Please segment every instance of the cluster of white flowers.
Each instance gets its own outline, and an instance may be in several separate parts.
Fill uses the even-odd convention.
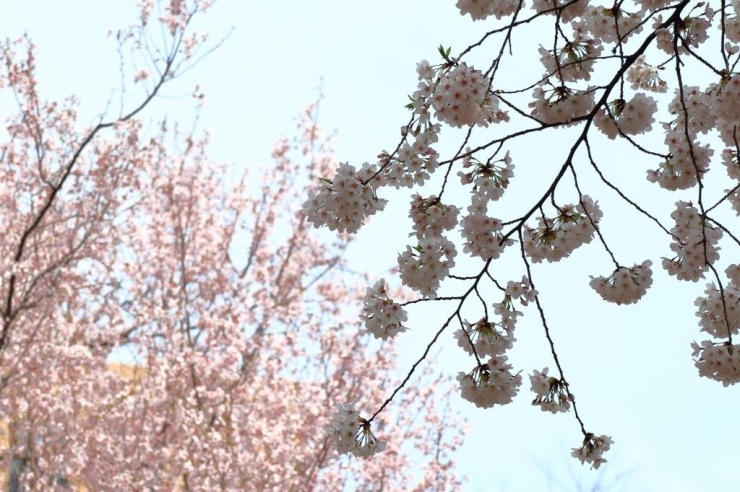
[[[591,243],[595,230],[594,225],[598,225],[603,214],[596,203],[588,196],[583,194],[581,204],[576,206],[568,205],[560,209],[558,215],[553,219],[541,216],[538,220],[538,229],[525,227],[524,242],[525,252],[535,264],[545,259],[550,262],[556,262],[568,256],[576,249],[583,244]]]
[[[608,451],[614,442],[609,436],[602,435],[598,437],[591,433],[587,433],[584,438],[583,445],[579,448],[573,448],[572,452],[572,456],[578,459],[583,463],[591,463],[593,469],[598,469],[603,462],[604,464],[607,460],[603,458],[604,452]]]
[[[658,71],[659,69],[645,62],[645,56],[641,55],[634,64],[631,65],[627,71],[627,80],[631,82],[631,88],[634,90],[645,90],[658,93],[665,93],[667,90],[667,85],[665,81],[660,78]]]
[[[728,189],[724,192],[729,194],[728,195],[727,199],[730,203],[732,207],[735,211],[737,215],[740,215],[740,189],[736,189],[732,190]]]
[[[519,300],[523,306],[527,306],[529,302],[533,302],[538,294],[537,289],[532,289],[531,284],[527,276],[523,276],[521,282],[513,281],[508,281],[505,290],[505,295],[514,300]]]
[[[480,357],[500,355],[513,346],[513,342],[517,340],[513,337],[513,330],[500,326],[497,330],[497,324],[493,322],[489,322],[486,318],[483,318],[473,325],[464,321],[464,329],[457,330],[454,335],[458,342],[458,345],[471,355],[475,352]],[[471,346],[471,339],[473,343]]]
[[[629,37],[642,31],[642,23],[643,12],[635,13],[628,13],[615,4],[615,6],[611,8],[600,6],[592,6],[583,14],[581,22],[583,21],[585,30],[591,33],[593,37],[607,43],[616,42],[621,39],[622,43],[628,41]]]
[[[416,67],[416,71],[418,76],[418,81],[424,81],[431,82],[434,78],[437,71],[430,63],[428,60],[423,60],[417,63]]]
[[[524,313],[515,309],[510,295],[505,295],[501,303],[493,303],[494,310],[494,314],[500,316],[500,321],[499,325],[505,329],[511,331],[515,329],[517,318]],[[528,304],[525,299],[531,292],[532,297],[537,294],[537,290],[532,290],[519,300],[524,305]]]
[[[417,291],[427,298],[435,298],[441,280],[447,277],[451,268],[455,265],[454,259],[457,253],[454,243],[442,237],[430,237],[420,240],[419,245],[414,247],[407,246],[406,250],[398,256],[397,260],[401,277],[403,284]]]
[[[612,102],[609,106],[611,114],[604,108],[598,111],[594,119],[594,125],[598,128],[611,139],[615,139],[620,131],[626,135],[636,135],[652,130],[652,124],[654,121],[654,115],[657,111],[657,104],[655,99],[642,93],[636,93],[630,101],[626,102],[622,99],[618,99]]]
[[[547,367],[541,372],[534,370],[534,374],[530,375],[531,388],[537,397],[532,401],[532,405],[538,406],[544,411],[548,411],[554,414],[560,412],[566,412],[570,410],[571,402],[566,383],[558,379],[548,375],[548,369]]]
[[[410,97],[411,103],[405,107],[412,110],[416,118],[417,125],[425,127],[432,126],[431,122],[430,101],[433,91],[434,83],[434,79],[437,73],[437,68],[431,66],[427,60],[423,60],[417,64],[416,69],[419,81],[416,91]],[[404,125],[401,130],[404,136],[408,135],[410,128]]]
[[[642,9],[644,12],[651,13],[658,9],[662,8],[671,3],[671,0],[634,0]]]
[[[704,331],[717,338],[727,337],[730,331],[733,335],[737,334],[740,327],[740,292],[734,283],[724,287],[724,305],[719,289],[712,283],[707,285],[705,292],[706,296],[697,298],[695,302],[697,309],[696,315],[700,318],[701,331]]]
[[[583,15],[588,7],[588,0],[583,0],[575,2],[571,0],[534,0],[533,4],[533,8],[539,13],[545,12],[549,15],[556,15],[558,12],[557,8],[559,8],[561,22],[566,23],[571,21],[572,19],[583,16]],[[563,5],[567,5],[564,9]]]
[[[608,277],[591,277],[590,285],[604,300],[618,304],[630,304],[635,303],[644,296],[647,290],[652,285],[652,271],[649,267],[653,264],[650,260],[646,260],[640,265],[637,264],[630,268],[620,266]]]
[[[435,87],[427,89],[422,86],[430,85],[432,81],[420,82],[420,89],[423,93],[431,93],[431,99],[436,118],[454,127],[458,127],[478,125],[487,127],[491,123],[495,123],[508,120],[506,113],[499,110],[498,98],[489,91],[489,82],[480,71],[461,62],[443,75]]]
[[[481,258],[485,260],[498,258],[505,247],[514,243],[510,237],[503,241],[503,235],[500,231],[504,228],[500,219],[488,217],[485,212],[474,212],[462,218],[461,224],[462,228],[461,231],[464,241],[463,252],[468,253],[472,256]]]
[[[466,157],[463,161],[463,168],[468,169],[474,167],[472,171],[459,171],[458,175],[461,179],[462,185],[473,184],[472,194],[474,199],[478,199],[480,204],[486,204],[490,201],[497,201],[504,193],[514,175],[513,169],[516,169],[507,150],[505,157],[497,162],[503,162],[504,166],[498,166],[491,162],[483,163],[479,161],[471,156]],[[470,152],[470,148],[466,148],[466,152]],[[483,207],[483,211],[487,210]]]
[[[685,137],[683,129],[668,130],[665,140],[669,147],[670,157],[659,165],[658,170],[647,170],[647,179],[652,182],[656,182],[662,187],[669,190],[687,189],[696,185],[697,181],[697,169],[702,176],[707,170],[714,151],[707,145],[702,146],[695,140],[690,146]]]
[[[710,105],[716,120],[715,125],[719,131],[720,137],[725,145],[733,149],[737,149],[737,132],[736,128],[740,123],[740,76],[734,75],[726,79],[721,80],[719,84],[713,84],[706,91],[711,94],[711,100]]]
[[[730,178],[736,180],[740,180],[740,162],[738,159],[738,155],[736,151],[731,149],[724,149],[722,156],[722,160],[723,164],[726,168],[727,173]],[[728,197],[727,198],[736,214],[740,216],[740,189],[733,188],[724,190]]]
[[[700,376],[709,378],[720,382],[726,387],[740,382],[740,345],[733,345],[728,342],[718,344],[705,340],[700,345],[695,342],[692,343],[693,357],[696,359],[695,364],[699,372]]]
[[[457,253],[455,245],[444,236],[443,232],[453,229],[457,225],[458,207],[443,205],[435,195],[425,199],[416,193],[412,198],[410,216],[414,223],[414,234],[419,242],[416,247],[407,246],[406,251],[398,255],[398,263],[401,278],[404,284],[416,290],[426,297],[434,298],[440,283],[449,273],[450,268],[454,267],[454,259]]]
[[[442,237],[444,231],[452,230],[457,224],[457,219],[459,208],[455,206],[442,204],[438,198],[434,195],[428,198],[424,198],[415,193],[412,197],[410,216],[413,222],[413,229],[418,239]]]
[[[527,105],[532,108],[531,114],[538,119],[547,124],[557,124],[570,123],[573,119],[582,117],[588,114],[594,108],[594,92],[590,87],[585,91],[574,91],[564,86],[559,86],[547,91],[544,88],[547,82],[543,82],[536,87],[533,92],[534,101]]]
[[[401,187],[411,188],[415,185],[423,185],[430,177],[430,173],[434,172],[438,166],[439,153],[431,146],[438,141],[438,135],[441,127],[438,123],[433,125],[425,125],[425,129],[417,134],[411,144],[407,138],[400,147],[396,156],[392,159],[387,153],[383,153],[378,156],[385,166],[382,172],[375,179],[378,186],[392,185],[397,189]],[[404,131],[408,136],[408,129],[404,127]]]
[[[574,39],[558,49],[557,56],[554,51],[540,46],[539,50],[541,61],[548,73],[554,75],[560,80],[566,82],[572,82],[580,80],[589,80],[596,60],[601,54],[604,49],[600,43],[578,31],[574,34]]]
[[[456,6],[460,11],[461,15],[465,15],[469,14],[474,21],[486,19],[488,16],[495,15],[497,19],[513,14],[520,6],[521,2],[518,0],[458,0]]]
[[[504,158],[496,162],[503,162],[505,166],[499,166],[490,161],[483,163],[471,157],[465,159],[462,166],[467,170],[458,172],[463,185],[468,185],[472,183],[471,204],[466,208],[469,213],[461,219],[461,234],[464,240],[463,251],[475,257],[479,257],[485,260],[498,258],[505,247],[515,242],[510,238],[504,240],[502,232],[503,224],[499,219],[487,216],[488,203],[498,200],[504,193],[513,175],[514,166],[507,151]],[[472,167],[472,171],[466,171]]]
[[[377,170],[376,166],[365,163],[359,171],[346,163],[339,166],[333,179],[329,180],[324,179],[318,191],[312,190],[309,194],[309,199],[303,204],[303,211],[308,221],[313,223],[316,228],[326,226],[331,230],[353,233],[358,231],[366,217],[374,214],[384,208],[387,200],[378,198],[374,189],[371,184],[363,184],[374,175]]]
[[[740,43],[740,0],[731,0],[730,4],[734,12],[730,12],[729,8],[726,9],[725,17],[723,20],[726,38],[733,43]],[[708,9],[709,5],[707,5]]]
[[[711,95],[707,92],[702,90],[697,86],[686,86],[680,90],[676,88],[674,98],[668,103],[668,111],[676,117],[673,123],[663,127],[667,130],[679,131],[679,135],[672,135],[672,139],[681,136],[685,139],[686,128],[688,127],[689,135],[694,136],[699,133],[706,133],[715,127],[717,117],[713,109],[714,102]],[[670,146],[672,142],[667,142]]]
[[[471,204],[466,210],[470,213],[461,220],[461,233],[464,240],[464,252],[483,259],[498,258],[505,247],[515,242],[508,237],[505,242],[502,234],[503,224],[499,219],[489,217],[486,212],[490,201],[487,197],[479,195],[474,188],[471,200]]]
[[[359,416],[354,407],[348,404],[342,404],[333,417],[332,423],[328,430],[331,437],[333,445],[339,454],[350,453],[358,457],[366,458],[384,450],[387,442],[378,440],[371,431],[371,424],[365,419]]]
[[[707,17],[707,13],[712,10],[707,3],[704,13],[697,16],[690,16],[682,19],[682,28],[673,34],[667,29],[663,28],[659,29],[660,25],[664,22],[661,14],[654,17],[653,28],[657,32],[656,39],[656,44],[658,48],[671,55],[674,55],[674,35],[679,34],[682,39],[678,40],[677,47],[678,54],[687,54],[688,50],[686,44],[693,49],[698,48],[700,44],[708,39],[708,35],[707,30],[711,24]]]
[[[676,222],[676,226],[669,231],[679,240],[671,243],[671,250],[677,254],[673,259],[663,258],[663,266],[670,275],[675,275],[680,280],[697,281],[704,276],[708,264],[712,264],[719,259],[719,249],[717,245],[723,234],[721,229],[710,225],[699,215],[698,211],[690,202],[678,201],[676,205],[676,210],[670,215]]]
[[[508,358],[504,355],[498,355],[493,357],[486,363],[479,365],[469,375],[461,371],[456,379],[460,382],[461,396],[465,399],[472,402],[479,408],[489,408],[495,405],[504,405],[510,403],[519,390],[522,380],[520,372],[514,375],[510,372],[512,366],[506,362]]]
[[[402,323],[408,320],[407,313],[403,307],[392,300],[388,297],[385,288],[385,280],[381,279],[376,282],[373,287],[367,289],[364,299],[364,307],[361,316],[365,324],[366,330],[377,338],[385,339],[395,337],[398,333],[408,330]]]
[[[696,314],[700,319],[699,324],[702,330],[717,338],[729,338],[726,342],[718,343],[706,340],[700,344],[692,342],[693,356],[700,375],[721,382],[726,386],[740,382],[740,345],[732,345],[730,335],[737,335],[740,330],[740,265],[732,264],[726,268],[725,272],[729,279],[729,283],[723,288],[724,300],[720,290],[712,283],[707,285],[705,292],[707,296],[697,298],[695,304],[698,308]]]
[[[726,167],[726,171],[728,175],[731,179],[740,180],[740,162],[737,151],[729,148],[723,150],[722,157],[722,164]]]
[[[485,317],[472,325],[466,321],[463,322],[463,328],[453,333],[458,343],[467,353],[476,355],[476,359],[490,356],[489,362],[480,364],[469,374],[459,373],[457,378],[460,384],[462,398],[473,402],[477,407],[488,408],[497,404],[502,405],[510,403],[519,390],[522,380],[520,372],[515,375],[511,373],[512,366],[507,363],[507,356],[503,354],[511,348],[516,340],[513,335],[517,318],[523,314],[514,307],[513,300],[517,298],[522,305],[526,305],[538,295],[525,275],[520,282],[512,281],[508,282],[502,302],[493,304],[494,312],[500,319],[496,322],[491,322]]]

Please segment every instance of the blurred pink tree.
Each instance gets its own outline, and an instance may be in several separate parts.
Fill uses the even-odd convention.
[[[275,145],[270,166],[234,177],[234,170],[208,159],[208,137],[182,131],[165,120],[149,126],[140,118],[163,86],[194,65],[205,49],[206,37],[188,32],[194,18],[211,7],[206,1],[142,2],[138,22],[117,34],[118,42],[148,59],[148,70],[136,70],[130,78],[148,91],[138,104],[88,128],[77,122],[78,100],[45,101],[37,88],[35,49],[29,38],[1,43],[0,90],[16,99],[17,111],[5,120],[5,134],[0,147],[0,219],[4,228],[0,246],[0,407],[5,433],[1,457],[8,490],[51,490],[71,488],[93,490],[451,490],[460,487],[450,455],[461,441],[456,418],[433,408],[450,387],[429,372],[401,395],[401,411],[379,415],[373,422],[392,446],[392,451],[361,461],[339,458],[327,433],[337,399],[377,408],[397,381],[393,372],[397,357],[392,341],[372,341],[357,319],[361,296],[355,276],[344,268],[342,254],[351,237],[316,233],[300,212],[303,197],[335,166],[330,139],[319,130],[313,104],[299,118],[294,139],[283,138]]]

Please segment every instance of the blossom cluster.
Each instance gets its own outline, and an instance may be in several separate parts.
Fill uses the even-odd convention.
[[[540,60],[549,74],[553,74],[560,80],[564,82],[574,82],[578,80],[590,80],[593,65],[603,51],[603,47],[601,43],[584,33],[576,31],[573,40],[567,42],[556,51],[546,49],[540,45],[539,52],[541,56]]]
[[[483,20],[492,15],[498,19],[513,14],[520,6],[519,0],[458,0],[456,5],[459,10],[461,15],[469,14],[473,20]]]
[[[490,358],[488,362],[476,366],[470,374],[459,372],[457,379],[460,384],[462,398],[470,401],[480,408],[489,408],[495,405],[505,405],[511,402],[518,392],[523,378],[519,373],[515,375],[510,372],[512,366],[507,363],[507,355],[498,355]]]
[[[670,275],[674,275],[680,280],[698,281],[707,269],[707,265],[712,264],[719,259],[719,249],[717,245],[723,234],[721,229],[707,224],[698,211],[690,202],[678,201],[676,205],[676,210],[670,215],[676,222],[676,226],[670,231],[676,239],[671,245],[671,250],[677,254],[673,259],[663,258],[663,266]]]
[[[710,85],[706,91],[712,96],[711,108],[716,119],[715,124],[719,132],[719,135],[725,145],[735,150],[737,149],[736,125],[740,124],[740,75],[733,75],[730,77],[721,79],[719,83]]]
[[[693,357],[696,359],[695,364],[699,371],[700,376],[706,377],[720,382],[726,387],[740,382],[740,345],[734,345],[727,342],[717,344],[705,339],[700,345],[695,342],[692,343]]]
[[[463,329],[457,330],[454,334],[459,346],[463,348],[467,353],[471,354],[475,353],[480,357],[500,355],[513,346],[514,338],[512,329],[493,322],[489,322],[486,318],[483,318],[471,325],[468,321],[463,323]]]
[[[625,42],[633,35],[642,32],[642,22],[643,12],[633,13],[629,13],[622,9],[619,3],[614,6],[610,8],[601,6],[595,6],[589,7],[582,17],[581,23],[583,23],[584,29],[591,33],[593,37],[607,43],[619,41]]]
[[[595,103],[593,90],[589,87],[586,91],[572,90],[564,85],[545,90],[546,84],[545,81],[537,86],[533,92],[534,101],[527,105],[532,108],[531,114],[545,124],[556,124],[571,123],[574,119],[583,117],[591,111]]]
[[[712,283],[707,285],[705,292],[706,296],[697,298],[695,302],[697,309],[696,315],[700,318],[701,331],[705,331],[715,338],[727,338],[730,333],[737,334],[740,327],[740,292],[737,285],[734,283],[724,287],[724,296],[722,296],[719,289]]]
[[[722,156],[722,161],[726,168],[727,173],[730,178],[737,181],[740,181],[740,168],[737,151],[730,149],[724,149]],[[736,214],[740,216],[740,183],[732,183],[736,185],[733,188],[724,190],[728,200]]]
[[[487,206],[487,200],[473,196],[471,206],[467,208],[470,214],[465,216],[461,222],[462,228],[461,232],[464,240],[463,251],[475,257],[479,257],[485,260],[498,258],[506,246],[511,245],[514,241],[510,238],[505,239],[502,233],[503,227],[501,220],[490,217],[486,214]]]
[[[550,262],[556,262],[568,256],[576,249],[583,244],[590,243],[595,232],[594,226],[598,224],[603,214],[597,204],[588,195],[583,195],[579,205],[568,205],[559,209],[556,218],[539,217],[537,229],[526,227],[524,237],[524,249],[526,254],[536,263],[546,260]]]
[[[462,397],[472,402],[478,407],[487,408],[497,404],[502,405],[510,403],[519,390],[522,379],[519,372],[515,375],[511,373],[512,366],[506,362],[508,357],[504,353],[511,348],[516,340],[513,335],[518,317],[523,314],[514,307],[513,300],[518,300],[523,306],[534,300],[538,293],[530,284],[529,280],[525,275],[520,282],[510,280],[504,290],[504,297],[501,302],[493,304],[495,315],[499,316],[499,321],[491,322],[485,316],[474,324],[464,321],[462,328],[453,334],[459,344],[467,353],[475,355],[477,360],[483,357],[490,357],[489,362],[478,364],[469,375],[462,372],[458,375]]]
[[[723,151],[722,156],[722,162],[726,169],[729,178],[736,180],[740,180],[740,162],[737,151],[729,148],[728,148]]]
[[[537,13],[545,13],[548,15],[559,15],[562,22],[569,22],[575,18],[582,17],[585,13],[588,7],[589,2],[585,1],[580,1],[574,2],[570,0],[534,0],[533,7]]]
[[[513,331],[515,328],[518,317],[522,315],[523,313],[517,310],[514,306],[510,296],[506,294],[501,302],[493,304],[494,310],[494,314],[500,317],[499,325],[506,330]],[[530,291],[536,295],[536,291]]]
[[[501,305],[495,304],[496,312],[511,312],[511,304],[507,303],[508,299],[519,300],[523,306],[527,306],[529,303],[534,301],[539,292],[535,289],[533,289],[527,276],[523,276],[521,282],[513,281],[508,281],[505,290],[505,297],[504,301]]]
[[[472,126],[477,125],[486,127],[490,124],[508,120],[508,116],[499,109],[498,98],[489,91],[489,82],[480,71],[461,62],[453,68],[445,72],[436,83],[431,78],[427,78],[419,83],[419,87],[412,98],[414,106],[420,112],[426,109],[430,103],[437,119],[454,127]]]
[[[697,181],[708,169],[711,157],[714,152],[708,145],[702,145],[697,141],[688,142],[685,137],[683,128],[667,129],[665,141],[671,154],[659,166],[657,170],[647,170],[647,180],[657,183],[665,189],[672,190],[687,189],[696,185]],[[668,123],[663,125],[668,128]]]
[[[508,151],[502,160],[493,162],[489,161],[484,163],[472,157],[467,157],[463,162],[464,171],[458,173],[464,186],[472,183],[471,203],[467,208],[468,215],[464,216],[461,222],[461,233],[464,240],[463,251],[475,257],[479,257],[485,260],[498,258],[506,246],[511,245],[514,241],[510,238],[505,239],[502,233],[503,225],[499,219],[488,216],[487,212],[489,203],[498,200],[504,193],[513,175],[514,166]],[[496,165],[495,162],[502,162],[503,166]],[[472,171],[467,171],[472,167]]]
[[[521,282],[509,281],[506,288],[504,297],[501,302],[493,304],[495,315],[499,316],[499,322],[491,322],[485,317],[472,325],[468,322],[463,322],[463,329],[457,330],[454,334],[459,346],[463,348],[469,354],[476,354],[481,357],[500,355],[510,348],[515,340],[513,334],[516,326],[517,318],[523,314],[515,308],[512,300],[518,299],[522,305],[526,306],[538,294],[537,290],[531,288],[528,278],[524,276]]]
[[[414,233],[418,239],[438,237],[442,237],[443,233],[452,229],[457,225],[457,218],[459,210],[456,206],[442,204],[439,199],[435,196],[424,198],[417,194],[412,197],[410,216],[413,222],[413,227]]]
[[[397,261],[401,279],[403,284],[417,291],[426,298],[435,298],[441,281],[449,275],[450,270],[455,264],[454,259],[457,253],[454,243],[443,237],[435,236],[422,238],[416,247],[407,246],[405,251],[398,255]]]
[[[328,429],[334,448],[340,454],[344,454],[349,453],[359,457],[367,458],[385,449],[387,443],[376,438],[372,432],[370,422],[360,416],[352,405],[346,404],[342,404],[334,415],[332,423]]]
[[[597,469],[608,460],[603,458],[604,452],[608,451],[614,442],[609,436],[602,435],[598,437],[591,433],[587,433],[580,448],[573,448],[572,452],[572,456],[578,459],[583,463],[591,463],[593,469]]]
[[[645,90],[658,93],[665,93],[667,90],[667,84],[658,74],[659,69],[649,64],[645,60],[645,56],[641,55],[636,61],[627,71],[627,79],[631,84],[632,90]]]
[[[315,227],[327,226],[331,230],[353,233],[358,231],[367,216],[373,215],[378,211],[383,210],[388,200],[378,198],[372,184],[366,183],[376,173],[376,166],[366,164],[359,170],[348,164],[340,164],[333,179],[324,179],[319,189],[310,191],[308,200],[304,204],[303,211],[308,221],[313,223]]]
[[[609,111],[602,109],[598,111],[594,119],[594,125],[598,128],[611,139],[615,139],[617,135],[621,133],[627,135],[636,135],[652,130],[652,124],[654,121],[654,115],[657,111],[657,104],[655,99],[638,92],[631,100],[626,102],[622,99],[617,99],[609,105]]]
[[[664,7],[670,3],[670,0],[634,0],[640,6],[643,11],[648,12],[652,12],[656,10],[660,9]]]
[[[732,13],[728,7],[725,15],[724,22],[725,35],[729,41],[736,43],[740,43],[740,0],[733,0],[727,4],[732,7]]]
[[[592,277],[590,285],[604,300],[618,304],[630,304],[635,303],[644,296],[647,290],[652,285],[652,271],[649,267],[653,264],[650,260],[646,260],[640,265],[635,265],[631,268],[619,267],[608,277]]]
[[[568,393],[567,384],[561,380],[548,375],[548,368],[544,368],[541,372],[534,369],[534,374],[530,376],[531,389],[536,396],[531,405],[538,406],[544,411],[548,411],[552,413],[565,412],[569,411],[571,406],[571,395]]]
[[[689,16],[681,20],[682,29],[676,29],[672,32],[665,28],[660,28],[663,22],[662,14],[655,16],[653,22],[653,27],[656,31],[656,43],[658,48],[669,54],[674,54],[674,43],[676,36],[680,34],[680,38],[677,43],[677,52],[680,54],[686,54],[689,49],[696,49],[701,44],[708,39],[708,29],[711,25],[709,20],[712,16],[711,8],[707,4],[704,12],[694,16]]]
[[[485,163],[479,161],[471,155],[465,158],[462,165],[464,170],[459,171],[458,175],[461,179],[462,185],[472,184],[472,195],[474,199],[478,199],[477,205],[487,205],[488,202],[497,200],[502,197],[505,191],[514,175],[515,166],[513,163],[508,151],[502,160],[495,162],[502,162],[503,166],[496,165],[495,163],[489,161]],[[471,152],[471,148],[467,148],[465,152]],[[473,167],[472,171],[464,171],[471,168]]]
[[[407,314],[404,308],[389,298],[386,292],[385,285],[385,279],[380,279],[372,287],[368,288],[364,300],[364,305],[361,317],[365,324],[366,330],[376,338],[386,339],[395,337],[398,333],[408,330],[402,323],[408,320]]]
[[[701,330],[716,338],[727,338],[726,342],[717,343],[709,340],[704,341],[700,344],[692,342],[693,354],[695,364],[701,376],[722,382],[726,386],[740,382],[740,346],[731,344],[731,336],[736,335],[740,332],[740,266],[732,264],[724,270],[730,282],[721,290],[716,287],[714,283],[708,284],[705,292],[706,296],[697,298],[695,302]]]
[[[430,178],[430,174],[437,169],[439,155],[432,145],[437,142],[440,129],[440,124],[426,125],[424,130],[415,135],[413,141],[409,143],[409,129],[403,126],[402,131],[407,137],[399,149],[396,156],[392,157],[385,152],[379,155],[382,172],[376,176],[374,180],[377,186],[392,186],[397,189],[402,187],[411,188],[415,185],[422,185]]]
[[[715,102],[710,91],[703,91],[697,86],[685,86],[675,90],[673,99],[668,104],[667,110],[674,116],[674,121],[662,127],[666,130],[678,130],[679,133],[671,135],[672,139],[679,138],[685,139],[687,130],[692,139],[698,134],[706,134],[717,124],[717,115],[713,108]],[[669,150],[673,151],[676,145],[672,140],[665,142],[670,146]]]

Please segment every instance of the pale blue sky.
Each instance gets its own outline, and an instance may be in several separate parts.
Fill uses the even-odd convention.
[[[693,300],[703,292],[705,282],[682,284],[662,273],[660,257],[669,254],[667,239],[648,223],[621,205],[604,187],[594,182],[582,164],[584,191],[599,199],[604,211],[603,231],[622,264],[654,260],[655,285],[638,306],[620,307],[604,304],[588,286],[588,276],[610,273],[610,259],[595,242],[560,264],[534,267],[534,275],[558,351],[588,430],[613,436],[615,443],[603,471],[612,475],[631,468],[638,470],[624,490],[695,492],[737,490],[737,443],[740,433],[734,416],[740,404],[738,388],[699,378],[691,358],[690,341],[700,338]],[[337,133],[338,158],[358,165],[396,146],[400,127],[407,121],[406,96],[416,88],[415,63],[425,58],[434,61],[437,44],[452,45],[453,54],[476,40],[489,24],[473,23],[458,14],[454,0],[298,1],[221,0],[199,27],[218,37],[235,28],[226,44],[164,94],[185,95],[197,81],[207,96],[200,124],[214,130],[212,157],[241,167],[269,161],[270,145],[280,133],[292,131],[292,120],[315,96],[321,79],[326,97],[321,107],[321,124]],[[119,79],[114,41],[104,39],[105,31],[126,22],[131,11],[129,0],[1,1],[0,32],[14,38],[26,30],[37,44],[41,90],[51,98],[75,93],[83,100],[83,116],[91,120],[103,107]],[[464,490],[548,491],[542,468],[550,468],[567,483],[568,464],[587,480],[596,476],[567,455],[582,439],[573,415],[548,415],[528,404],[532,398],[526,376],[519,397],[509,407],[480,410],[455,397],[455,404],[475,426],[458,456],[461,472],[472,478]],[[494,212],[511,219],[530,197],[542,193],[566,156],[568,130],[558,130],[511,146],[516,175],[506,198]],[[408,198],[387,189],[380,194],[396,202],[362,231],[349,256],[351,266],[385,272],[406,244],[408,229]],[[633,196],[666,220],[678,197],[645,182],[645,170],[654,164],[602,142],[596,151],[605,170]],[[510,359],[516,370],[554,369],[535,310],[528,309],[520,323]],[[427,303],[424,313],[411,311],[410,332],[404,336],[404,367],[409,366],[453,307],[441,305],[432,310]],[[538,76],[542,70],[536,54],[537,31],[514,36],[518,75]],[[453,374],[472,369],[472,361],[453,345],[451,331],[440,339],[446,347],[434,365]],[[496,263],[493,272],[501,281],[520,279],[523,269],[515,253]],[[181,111],[189,99],[160,99],[149,115],[164,111],[187,122],[190,113]],[[724,242],[721,269],[737,251]],[[576,200],[567,185],[557,196],[567,204]],[[452,138],[440,147],[444,158],[459,141]],[[497,126],[478,136],[502,135],[507,127]],[[478,268],[478,262],[460,261],[463,267]],[[516,88],[518,78],[509,74],[510,86]],[[425,193],[437,193],[433,185]]]

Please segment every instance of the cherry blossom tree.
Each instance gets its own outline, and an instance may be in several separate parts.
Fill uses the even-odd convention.
[[[692,356],[699,375],[729,386],[740,381],[740,349],[737,344],[740,265],[720,262],[720,241],[733,248],[740,244],[735,233],[740,206],[738,126],[740,119],[740,2],[661,0],[602,1],[592,0],[449,0],[450,10],[491,27],[465,49],[439,48],[434,62],[423,60],[417,64],[418,84],[409,97],[410,118],[401,127],[400,138],[370,162],[361,165],[341,164],[303,204],[313,226],[353,233],[388,204],[385,188],[411,189],[409,245],[398,254],[398,278],[418,295],[412,300],[393,299],[382,292],[384,281],[368,285],[363,316],[368,331],[381,338],[400,337],[415,326],[407,308],[434,302],[449,306],[449,315],[439,326],[429,346],[441,343],[444,332],[472,357],[471,366],[458,373],[460,395],[482,409],[513,403],[525,378],[509,359],[508,352],[516,342],[515,329],[525,311],[538,318],[552,357],[539,368],[528,368],[533,404],[546,412],[572,414],[581,432],[571,452],[580,462],[598,469],[613,442],[611,436],[592,431],[576,403],[575,391],[564,374],[569,362],[558,356],[557,339],[546,315],[547,294],[536,289],[543,263],[567,261],[588,243],[603,250],[610,265],[594,265],[590,283],[596,298],[577,302],[607,302],[622,305],[640,302],[652,284],[654,262],[677,281],[709,281],[705,291],[697,290],[696,311],[702,336],[682,357]],[[643,258],[632,265],[613,253],[613,243],[625,239],[639,243],[628,231],[610,237],[603,225],[620,212],[603,210],[589,188],[605,188],[619,198],[624,206],[666,236],[665,258]],[[655,185],[653,194],[636,197],[614,183],[627,171],[604,162],[616,152],[644,165],[642,178]],[[371,431],[377,412],[365,420],[346,409],[352,399],[343,397],[333,433],[339,450],[353,450],[344,437]],[[569,148],[562,156],[543,148],[555,166],[517,160],[516,147],[521,141],[536,143],[542,134],[553,134]],[[533,165],[553,177],[542,190],[516,180],[516,167],[531,175]],[[525,28],[537,33],[540,46],[534,50],[515,46]],[[504,195],[514,192],[531,198],[525,208],[513,208]],[[495,272],[500,263],[519,265],[519,276],[505,278]],[[357,441],[370,454],[388,449],[374,441]],[[657,215],[655,202],[676,203],[671,214]],[[409,378],[391,392],[391,399],[403,393]],[[530,76],[526,83],[514,86],[512,82]],[[428,357],[428,346],[414,367]]]
[[[92,127],[78,121],[78,100],[46,101],[38,87],[35,48],[29,37],[1,43],[0,91],[14,98],[17,110],[6,119],[0,151],[0,210],[4,232],[0,244],[0,413],[3,423],[2,467],[8,490],[404,490],[455,490],[461,485],[451,455],[460,442],[460,419],[439,402],[453,387],[429,369],[416,372],[426,382],[395,397],[404,407],[373,418],[374,429],[383,433],[389,452],[359,462],[339,456],[336,449],[366,456],[366,446],[333,442],[325,430],[333,426],[333,402],[342,398],[353,402],[346,415],[384,405],[388,388],[398,385],[395,341],[379,341],[367,334],[358,318],[366,277],[346,269],[342,256],[352,236],[316,232],[300,211],[304,195],[315,192],[318,178],[336,167],[330,136],[321,133],[313,104],[297,120],[296,137],[279,139],[269,165],[242,173],[208,158],[209,136],[148,114],[156,97],[217,44],[209,43],[206,35],[191,33],[193,23],[212,6],[205,0],[140,3],[138,21],[115,34],[121,54],[130,50],[137,60],[123,78],[146,93],[135,104],[126,96],[116,111],[114,102]],[[381,285],[375,291],[382,306],[385,294],[404,300],[404,291]],[[363,444],[379,443],[362,420]],[[197,88],[193,93],[195,106],[204,98]]]

